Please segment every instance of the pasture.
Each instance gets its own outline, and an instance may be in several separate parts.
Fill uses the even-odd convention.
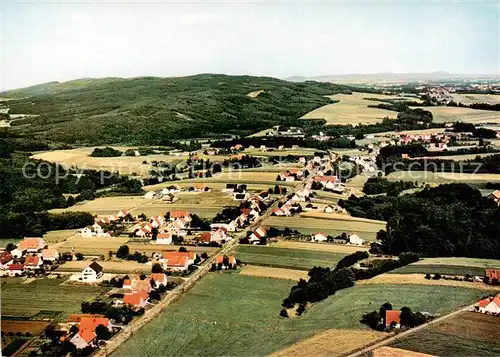
[[[325,300],[311,306],[301,318],[285,319],[278,316],[282,301],[294,283],[287,280],[252,277],[233,273],[211,273],[200,280],[184,297],[173,304],[161,315],[148,324],[123,344],[113,355],[118,356],[141,356],[145,355],[178,356],[263,356],[282,350],[310,337],[331,329],[358,330],[365,332],[372,332],[359,322],[363,314],[378,308],[382,303],[390,301],[396,309],[407,305],[416,311],[427,311],[435,313],[445,313],[472,302],[482,295],[483,291],[479,290],[440,286],[430,289],[424,286],[411,285],[359,286],[342,290]]]
[[[134,215],[141,212],[132,212],[137,208],[147,204],[151,202],[151,200],[147,200],[139,196],[119,196],[117,197],[104,197],[89,201],[84,201],[70,207],[61,209],[61,208],[49,210],[50,213],[59,213],[69,211],[73,212],[80,211],[88,212],[94,215],[107,215],[116,214],[123,209],[129,211]]]
[[[397,180],[423,182],[433,184],[440,184],[456,182],[460,182],[482,184],[489,182],[500,182],[500,175],[492,174],[473,174],[459,173],[437,172],[436,173],[429,171],[395,171],[385,177],[390,181],[399,181]]]
[[[343,215],[341,216],[345,218],[331,219],[310,218],[298,217],[283,217],[271,216],[263,222],[263,225],[283,228],[286,227],[297,230],[303,234],[309,234],[320,231],[332,236],[338,236],[344,232],[349,233],[355,233],[367,241],[374,241],[376,238],[376,233],[380,230],[385,228],[385,222],[381,221],[375,221]]]
[[[460,314],[442,322],[433,325],[397,340],[390,345],[394,347],[412,351],[442,356],[496,356],[500,355],[500,331],[498,327],[498,317],[472,312],[464,312]]]
[[[447,257],[441,257],[439,258],[424,258],[415,263],[402,267],[388,273],[389,274],[433,274],[438,273],[446,275],[459,275],[463,276],[467,274],[475,276],[484,276],[485,268],[500,268],[500,260],[475,258],[455,257],[445,258]]]
[[[150,190],[156,191],[172,185],[177,186],[184,189],[191,187],[204,182],[204,180],[198,180],[196,184],[192,181],[188,182],[184,181],[179,181],[173,182],[169,181],[153,185],[144,186],[144,191],[152,191]],[[247,186],[247,191],[256,192],[267,191],[270,187],[274,187],[274,184],[262,184],[249,183]],[[212,192],[220,191],[226,188],[226,183],[222,182],[214,182],[212,180],[208,186],[211,188]]]
[[[388,99],[393,97],[366,93],[359,93],[353,92],[353,95],[343,94],[337,94],[328,97],[339,102],[325,105],[306,114],[301,118],[306,119],[325,119],[327,124],[338,125],[346,125],[350,124],[354,125],[361,124],[370,124],[382,121],[384,117],[393,118],[397,118],[397,112],[383,109],[373,108],[369,108],[368,105],[376,105],[382,102],[363,99],[366,98],[375,97]]]
[[[109,290],[106,288],[95,286],[69,285],[61,285],[64,280],[60,279],[37,279],[30,281],[24,280],[21,278],[6,278],[2,280],[2,297],[1,301],[2,317],[9,316],[26,318],[33,316],[41,312],[54,316],[60,313],[66,314],[73,313],[80,313],[80,302],[92,300]]]
[[[493,105],[496,104],[500,104],[500,95],[490,94],[452,94],[453,100],[458,103],[469,105],[475,103],[485,103]]]
[[[131,252],[137,251],[150,256],[154,252],[158,253],[164,250],[178,250],[181,246],[169,245],[164,245],[150,244],[149,241],[141,242],[130,242],[130,239],[126,237],[113,237],[109,238],[105,237],[87,237],[76,236],[63,243],[58,249],[60,252],[71,251],[73,248],[75,252],[79,252],[85,255],[107,255],[110,250],[115,251],[122,245],[128,245]],[[185,246],[189,251],[206,252],[210,254],[220,249],[215,247],[195,246]]]
[[[347,254],[328,252],[297,249],[279,248],[266,246],[246,245],[239,245],[236,252],[236,257],[243,263],[255,265],[303,270],[310,270],[313,266],[333,267]]]
[[[307,271],[281,268],[258,266],[250,265],[246,265],[240,272],[241,275],[279,279],[293,280],[296,281],[303,279],[307,280],[308,278]]]
[[[68,230],[59,230],[49,231],[43,235],[42,239],[43,238],[47,244],[51,244],[58,243],[62,242],[75,235],[78,231],[79,230],[70,229]]]
[[[433,122],[439,123],[448,122],[455,122],[459,121],[477,124],[486,123],[500,123],[500,112],[497,111],[481,110],[459,107],[437,106],[430,107],[425,107],[422,109],[429,111],[433,114]],[[418,107],[410,107],[414,109]]]

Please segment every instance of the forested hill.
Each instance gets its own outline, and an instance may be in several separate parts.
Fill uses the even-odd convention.
[[[140,144],[161,145],[163,140],[215,136],[226,134],[245,135],[280,124],[292,125],[298,122],[298,118],[313,109],[332,102],[325,95],[350,91],[349,87],[327,83],[312,82],[294,83],[267,77],[233,76],[210,74],[171,78],[145,77],[129,79],[114,78],[84,79],[61,83],[53,82],[22,89],[0,93],[0,97],[17,98],[7,103],[11,114],[32,114],[40,116],[11,122],[13,133],[74,144]],[[260,94],[252,98],[249,93],[262,90]]]

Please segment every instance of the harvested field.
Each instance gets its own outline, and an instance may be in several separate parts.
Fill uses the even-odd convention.
[[[493,105],[496,104],[500,104],[500,95],[490,94],[452,94],[453,100],[458,103],[469,105],[475,103],[485,103]]]
[[[262,223],[266,226],[281,227],[288,227],[291,229],[295,229],[304,234],[309,234],[320,231],[330,235],[335,236],[342,234],[343,232],[350,233],[356,233],[363,239],[370,241],[374,241],[376,238],[376,233],[380,230],[385,228],[385,222],[379,221],[373,221],[347,216],[341,216],[349,218],[331,220],[331,219],[306,218],[302,217],[283,217],[271,216]]]
[[[151,265],[144,264],[138,263],[134,261],[98,261],[98,264],[102,266],[105,273],[128,274],[148,272],[152,271],[151,270]],[[83,260],[81,261],[73,261],[67,262],[61,265],[57,270],[57,272],[80,272],[92,262],[90,261]]]
[[[496,111],[482,110],[458,107],[436,106],[428,107],[422,108],[433,113],[433,121],[437,123],[444,122],[454,122],[458,121],[472,123],[476,124],[485,123],[500,123],[500,112]],[[414,109],[415,107],[411,107]]]
[[[382,274],[366,280],[361,280],[356,282],[357,285],[374,285],[397,284],[410,284],[436,286],[448,286],[487,290],[496,291],[500,290],[498,287],[492,285],[488,285],[481,282],[473,282],[449,280],[441,279],[437,280],[429,279],[425,279],[425,274]]]
[[[47,244],[59,243],[64,241],[73,236],[79,231],[77,230],[55,230],[53,231],[48,231],[45,235],[44,233],[43,238]]]
[[[90,201],[86,201],[64,209],[54,209],[49,211],[52,213],[59,213],[67,211],[81,211],[88,212],[95,215],[107,215],[116,214],[123,209],[131,211],[136,214],[133,210],[152,201],[144,199],[140,196],[122,196],[120,197],[106,197],[100,198]]]
[[[304,115],[302,119],[316,119],[321,118],[326,120],[327,124],[344,125],[352,124],[353,125],[381,122],[384,117],[393,118],[397,118],[397,112],[383,109],[373,108],[369,108],[368,105],[376,105],[383,102],[380,102],[362,99],[371,97],[384,98],[388,99],[393,97],[387,96],[353,92],[353,95],[343,94],[338,94],[330,96],[330,98],[340,102],[333,104],[329,104],[316,109]]]
[[[330,252],[335,253],[351,254],[357,251],[361,251],[370,249],[368,247],[356,246],[342,244],[322,243],[304,242],[300,241],[286,240],[280,240],[276,243],[272,243],[272,247],[284,248],[293,249],[300,249],[312,251]]]
[[[137,251],[145,254],[149,256],[154,252],[160,253],[163,250],[178,250],[180,246],[170,245],[163,245],[151,244],[147,241],[143,243],[139,242],[128,242],[131,240],[126,237],[113,237],[109,238],[103,237],[87,237],[75,236],[75,237],[63,243],[58,250],[61,252],[70,251],[74,248],[75,252],[79,252],[86,255],[107,255],[110,250],[115,251],[122,245],[128,245],[131,252]],[[204,252],[211,254],[219,249],[215,247],[193,246],[185,246],[189,251]]]
[[[24,334],[29,333],[34,336],[40,335],[50,323],[45,321],[37,321],[15,320],[7,320],[3,319],[1,322],[1,331],[6,334],[10,332],[16,333],[20,332]]]
[[[247,264],[303,270],[308,270],[315,266],[321,266],[326,267],[331,266],[335,266],[339,260],[347,254],[339,253],[305,250],[280,248],[266,246],[240,245],[237,249],[236,255],[239,260]]]
[[[371,352],[371,356],[369,357],[433,357],[434,355],[420,353],[412,351],[391,347],[384,346],[376,349]]]
[[[437,324],[434,324],[413,334],[404,337],[394,342],[391,346],[417,352],[426,353],[442,356],[458,356],[463,357],[468,356],[485,357],[496,356],[500,355],[500,333],[498,317],[472,312],[464,312],[460,314]]]
[[[260,94],[264,92],[264,90],[256,90],[258,91],[254,91],[247,94],[247,97],[254,98],[255,98]]]
[[[416,265],[426,265],[430,264],[435,265],[457,265],[471,267],[494,268],[500,268],[500,260],[490,259],[475,258],[459,257],[440,257],[438,258],[424,258],[413,264]]]
[[[279,268],[248,265],[247,265],[241,270],[240,274],[245,275],[251,276],[272,278],[279,279],[293,280],[297,281],[301,279],[308,279],[307,271]]]
[[[45,314],[53,314],[54,316],[60,313],[66,314],[71,313],[79,313],[81,308],[81,302],[92,300],[108,291],[110,289],[97,286],[88,286],[62,285],[63,279],[37,279],[25,285],[23,278],[8,278],[2,280],[2,297],[1,302],[2,316],[27,317],[33,316],[43,310]],[[19,298],[27,295],[28,293],[30,298]]]
[[[329,329],[297,343],[276,353],[271,354],[269,357],[321,357],[340,356],[362,347],[366,345],[388,337],[388,333],[366,330],[368,331],[355,330]]]
[[[496,182],[500,181],[500,175],[492,174],[467,174],[439,172],[434,173],[430,171],[398,171],[389,174],[386,178],[390,181],[395,181],[399,180],[424,182],[438,184],[454,182],[479,183]]]
[[[412,264],[396,269],[387,273],[388,274],[416,274],[414,273],[423,274],[434,274],[438,273],[442,275],[452,275],[464,276],[467,274],[474,276],[483,276],[485,271],[484,268],[468,266],[452,265],[437,265]]]
[[[144,190],[147,191],[154,190],[152,191],[160,190],[166,187],[173,185],[178,186],[181,188],[186,188],[196,185],[193,182],[177,181],[174,183],[169,181],[154,185],[144,186]],[[260,192],[265,190],[267,191],[270,187],[274,187],[274,184],[247,184],[247,191]],[[210,182],[209,186],[213,192],[220,191],[226,188],[226,183],[220,182]],[[202,183],[201,179],[198,183]]]
[[[249,155],[253,156],[272,157],[286,157],[287,155],[308,156],[314,156],[314,152],[318,150],[311,148],[304,148],[300,147],[296,149],[287,148],[281,151],[277,150],[269,151],[262,151],[258,148],[249,149],[251,148],[246,148],[243,153]]]

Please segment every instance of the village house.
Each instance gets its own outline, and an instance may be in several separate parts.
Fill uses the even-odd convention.
[[[150,219],[150,223],[153,228],[158,228],[161,226],[166,224],[167,223],[165,217],[161,215],[157,216],[152,216]]]
[[[263,238],[267,236],[267,229],[261,226],[252,232],[248,239],[250,243],[255,244],[259,243],[261,240]]]
[[[224,229],[229,232],[235,232],[237,228],[236,222],[232,221],[228,223],[212,223],[210,226],[212,231],[213,230]]]
[[[179,187],[177,186],[172,185],[167,187],[166,187],[161,190],[160,193],[164,195],[176,193],[179,193],[181,191]]]
[[[13,257],[11,253],[7,251],[5,251],[0,254],[0,269],[5,270],[3,269],[8,269],[9,265],[13,263]]]
[[[495,190],[495,191],[488,195],[487,197],[497,203],[500,203],[500,190]]]
[[[359,236],[355,234],[351,234],[348,238],[348,240],[349,244],[354,245],[362,245],[364,244],[364,240],[359,237]]]
[[[155,191],[148,191],[144,196],[143,195],[144,199],[155,199],[157,196]]]
[[[122,218],[126,217],[129,213],[129,212],[125,210],[120,210],[122,211],[118,212],[117,216],[118,218]]]
[[[491,284],[495,282],[500,283],[500,269],[486,269],[485,271],[485,275],[488,279],[489,283]]]
[[[139,291],[144,291],[148,293],[152,290],[151,283],[150,279],[146,278],[142,281],[139,276],[135,276],[133,277],[128,279],[124,279],[122,288],[126,290]]]
[[[328,235],[322,232],[316,232],[311,235],[311,241],[316,242],[324,242],[328,240]]]
[[[25,265],[25,269],[29,270],[33,270],[40,269],[40,268],[42,265],[42,261],[39,256],[27,255],[29,256],[26,256],[24,264]]]
[[[217,256],[215,260],[215,263],[217,267],[220,263],[223,270],[224,269],[230,269],[236,267],[236,260],[234,256],[226,256],[227,260],[227,265],[224,264],[224,256]]]
[[[154,281],[156,289],[157,288],[161,286],[165,286],[166,288],[167,282],[167,275],[164,273],[152,273],[151,275],[151,279]]]
[[[69,341],[78,349],[82,349],[88,346],[95,346],[97,337],[95,331],[98,326],[101,325],[105,327],[110,331],[112,331],[112,326],[108,318],[102,317],[91,316],[87,317],[81,317],[80,321],[78,325],[78,331]]]
[[[167,251],[163,251],[162,256],[158,262],[163,263],[164,269],[171,271],[184,271],[188,269],[189,265],[192,265],[196,259],[197,256],[195,252],[185,252]]]
[[[21,276],[24,272],[24,268],[25,270],[24,264],[16,263],[12,264],[10,264],[8,268],[9,272],[9,276],[13,277],[14,276]]]
[[[45,245],[45,241],[41,238],[25,238],[18,244],[17,248],[22,252],[34,253],[38,252],[44,248],[46,244]]]
[[[158,233],[156,240],[156,244],[171,244],[172,242],[172,238],[173,234],[170,232],[166,232],[168,233]]]
[[[387,328],[392,326],[396,328],[400,328],[400,317],[401,311],[399,310],[386,310],[385,317],[385,327]]]
[[[59,255],[58,251],[54,248],[46,248],[48,249],[43,249],[42,253],[42,257],[43,261],[49,261],[53,262],[59,259]]]
[[[500,314],[500,295],[497,295],[497,296],[484,299],[480,300],[475,308],[475,310],[481,312],[481,313],[492,314]]]
[[[12,257],[17,259],[22,257],[25,252],[26,251],[22,251],[17,248],[14,249],[10,251],[10,252],[12,256]]]
[[[78,280],[81,281],[90,283],[94,283],[98,281],[103,275],[103,269],[98,263],[94,262],[93,262],[82,271],[81,276]]]
[[[188,223],[192,220],[189,212],[188,211],[184,211],[176,210],[177,211],[172,211],[171,210],[169,218],[171,222],[177,219],[184,219],[184,221]]]

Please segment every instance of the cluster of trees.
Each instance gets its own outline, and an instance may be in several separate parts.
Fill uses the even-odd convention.
[[[344,208],[354,216],[388,221],[386,229],[378,232],[377,237],[382,244],[380,248],[383,253],[397,255],[403,252],[414,252],[426,257],[447,256],[458,256],[495,259],[500,259],[500,227],[496,223],[500,218],[500,209],[494,201],[482,196],[480,191],[465,184],[456,183],[443,185],[433,188],[427,188],[414,194],[395,197],[390,196],[360,197],[351,196],[348,200],[340,200],[339,205]]]
[[[456,102],[452,100],[447,105],[447,106],[454,107],[461,107],[474,109],[483,110],[500,111],[500,104],[479,103],[472,103],[469,105],[464,104],[460,102]]]
[[[375,276],[382,274],[418,261],[420,259],[418,254],[411,252],[406,252],[399,255],[398,259],[384,259],[374,260],[369,264],[367,269],[358,269],[352,268],[356,280],[362,280],[369,279]]]
[[[381,177],[371,177],[366,182],[363,187],[363,192],[368,195],[372,195],[386,193],[391,196],[395,196],[399,195],[402,191],[413,188],[418,187],[418,182],[406,181],[390,181],[385,178]]]
[[[373,329],[379,331],[393,330],[397,324],[392,322],[390,326],[386,327],[386,311],[393,310],[393,306],[388,301],[382,305],[378,311],[375,310],[371,312],[364,314],[360,322],[368,326]],[[414,312],[408,307],[403,307],[400,311],[400,327],[412,328],[425,323],[430,319],[430,318],[419,312]]]
[[[475,138],[492,139],[496,138],[496,131],[494,130],[481,127],[477,127],[473,124],[471,123],[456,122],[453,126],[453,131],[456,132],[468,132],[472,133]]]
[[[104,148],[95,148],[91,154],[89,155],[92,157],[115,157],[122,156],[123,152],[119,150],[115,149],[111,147],[106,147]]]
[[[146,255],[136,251],[132,254],[129,249],[128,245],[122,245],[117,249],[116,253],[116,257],[122,259],[136,261],[139,263],[146,263],[148,262],[148,258]]]
[[[348,255],[344,257],[338,262],[336,267],[335,270],[339,270],[341,269],[350,267],[359,261],[365,259],[369,257],[369,253],[366,251],[355,251],[357,252]]]

